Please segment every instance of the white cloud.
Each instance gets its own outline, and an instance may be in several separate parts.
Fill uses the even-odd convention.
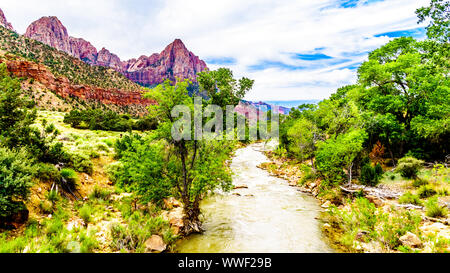
[[[417,20],[414,11],[419,7],[428,5],[429,0],[387,0],[353,8],[338,8],[336,1],[328,0],[301,1],[283,0],[229,0],[225,1],[191,0],[146,1],[142,0],[123,1],[117,0],[84,1],[78,0],[61,1],[53,0],[24,0],[18,1],[0,0],[0,5],[8,19],[19,33],[24,33],[27,26],[33,21],[43,16],[56,15],[68,29],[70,35],[91,41],[98,48],[105,47],[125,59],[161,51],[165,46],[176,38],[181,38],[188,48],[203,59],[228,57],[237,60],[234,64],[228,65],[238,77],[245,76],[256,80],[255,88],[245,98],[253,100],[288,100],[326,98],[340,86],[355,82],[356,72],[343,68],[347,65],[357,63],[365,59],[365,55],[357,55],[377,48],[388,41],[388,37],[374,37],[375,34],[415,28]],[[291,58],[288,53],[313,53],[316,48],[324,48],[321,53],[340,59],[349,59],[349,62],[327,66],[326,59],[312,62]],[[305,69],[290,70],[282,67],[274,67],[261,71],[253,71],[248,67],[265,61],[280,62],[292,66],[306,66]],[[213,69],[219,66],[210,64],[209,67]]]

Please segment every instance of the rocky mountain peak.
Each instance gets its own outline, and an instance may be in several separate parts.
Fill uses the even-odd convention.
[[[2,26],[10,30],[11,30],[15,31],[14,30],[12,26],[7,20],[1,8],[0,10],[0,26]]]
[[[43,17],[31,24],[27,29],[25,36],[39,41],[60,50],[64,51],[73,56],[82,60],[91,65],[103,66],[111,68],[121,73],[133,81],[145,86],[149,86],[161,83],[166,79],[174,80],[177,78],[186,79],[188,78],[195,81],[197,73],[207,69],[206,63],[200,59],[187,49],[181,39],[176,39],[170,44],[160,53],[154,53],[148,57],[143,55],[137,59],[133,59],[126,61],[122,61],[117,55],[112,53],[108,49],[103,48],[99,51],[89,42],[81,38],[74,38],[68,35],[67,30],[57,17],[52,16],[50,17]]]
[[[38,20],[31,23],[31,24],[26,31],[25,36],[31,39],[37,40],[55,48],[69,53],[72,51],[71,48],[69,37],[67,30],[58,18],[54,16],[49,16],[47,17],[42,17]]]

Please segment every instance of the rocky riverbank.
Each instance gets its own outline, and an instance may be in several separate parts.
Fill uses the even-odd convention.
[[[426,216],[425,207],[408,204],[400,204],[399,199],[408,189],[410,182],[398,183],[382,183],[376,187],[369,187],[358,185],[356,180],[351,184],[333,188],[322,188],[321,180],[311,175],[304,166],[306,163],[297,162],[296,160],[278,157],[270,151],[265,154],[271,159],[271,163],[263,163],[258,166],[268,171],[273,175],[284,179],[292,186],[303,192],[310,194],[320,201],[323,212],[320,217],[325,223],[322,228],[323,232],[329,239],[338,251],[349,252],[450,252],[450,218],[436,218]],[[448,196],[443,196],[438,199],[441,206],[447,205]]]

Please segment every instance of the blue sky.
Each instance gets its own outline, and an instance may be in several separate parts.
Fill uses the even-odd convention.
[[[424,25],[418,25],[415,10],[420,7],[428,5],[429,0],[234,0],[221,1],[201,0],[98,0],[94,1],[72,0],[63,1],[53,0],[24,0],[18,1],[0,0],[0,7],[18,32],[23,33],[31,22],[43,16],[56,15],[68,29],[69,35],[86,39],[99,49],[106,47],[124,60],[158,52],[175,39],[180,38],[192,52],[207,62],[211,70],[224,66],[232,69],[236,77],[246,76],[256,81],[253,90],[246,96],[246,100],[287,100],[324,99],[341,86],[355,82],[357,66],[367,58],[367,53],[397,37],[410,36],[420,39],[425,36]]]

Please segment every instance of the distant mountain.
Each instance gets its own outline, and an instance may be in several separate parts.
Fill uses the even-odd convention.
[[[274,112],[276,108],[277,110],[278,108],[278,113],[283,114],[289,114],[290,108],[288,108],[281,106],[264,102],[261,101],[257,102],[242,100],[241,104],[250,105],[261,111],[263,111],[265,112],[270,110]]]
[[[36,40],[55,48],[63,51],[91,65],[109,67],[121,73],[134,82],[144,86],[153,86],[162,83],[165,79],[175,80],[176,78],[196,80],[197,73],[208,69],[205,62],[189,51],[180,39],[176,39],[170,44],[160,53],[155,53],[149,56],[142,56],[136,59],[122,61],[118,56],[103,48],[99,51],[89,42],[81,38],[76,38],[69,36],[67,30],[57,17],[52,16],[48,17],[43,17],[38,20],[33,22],[26,30],[25,37]]]
[[[295,108],[303,104],[316,104],[320,102],[322,100],[292,100],[288,101],[264,101],[267,103],[272,105],[276,105],[285,107],[290,109],[290,108],[294,107]]]

